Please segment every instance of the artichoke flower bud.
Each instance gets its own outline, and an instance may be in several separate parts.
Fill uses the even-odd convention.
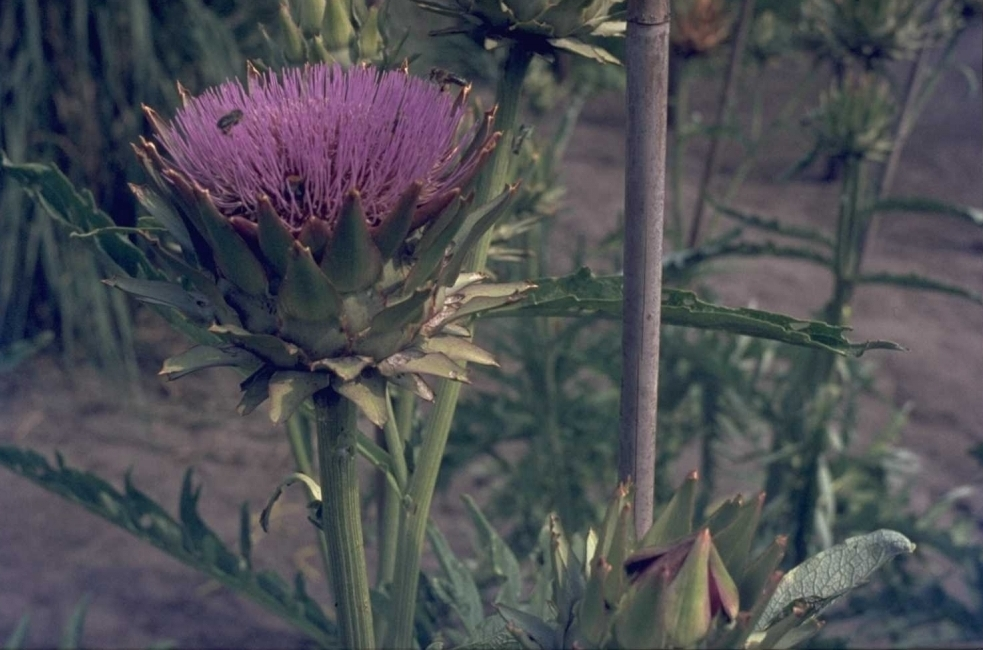
[[[721,613],[729,620],[734,620],[739,610],[739,595],[737,586],[727,570],[711,537],[709,529],[705,528],[699,532],[669,546],[658,549],[644,549],[633,554],[624,563],[631,583],[641,586],[644,592],[647,583],[654,582],[660,595],[658,612],[644,612],[629,606],[623,625],[632,626],[644,624],[644,617],[658,616],[666,629],[671,630],[669,642],[674,646],[691,647],[707,635],[714,617]],[[638,621],[630,620],[634,617],[642,617]]]
[[[478,43],[494,45],[504,40],[520,42],[531,51],[548,55],[564,50],[605,63],[618,63],[617,58],[590,40],[594,37],[622,35],[626,24],[615,19],[613,8],[619,0],[418,0],[417,4],[423,9],[458,19],[458,26],[438,32],[442,34],[467,33]]]
[[[269,397],[271,418],[282,422],[312,393],[329,386],[352,401],[377,425],[386,421],[385,383],[401,385],[430,400],[433,396],[424,374],[467,382],[463,362],[493,364],[495,359],[472,343],[460,319],[519,299],[529,283],[492,284],[481,274],[460,274],[461,264],[471,245],[496,223],[516,191],[512,186],[487,205],[472,207],[467,187],[498,141],[491,129],[493,110],[468,126],[467,88],[455,96],[434,83],[397,71],[323,64],[251,76],[245,86],[234,80],[187,100],[170,123],[146,109],[163,152],[145,139],[135,148],[156,188],[134,188],[139,200],[172,235],[156,254],[166,274],[181,283],[116,285],[144,299],[163,300],[220,338],[222,344],[198,347],[165,362],[162,374],[175,378],[206,367],[229,365],[248,370],[239,411],[246,414]],[[189,285],[194,289],[183,299],[174,299]]]

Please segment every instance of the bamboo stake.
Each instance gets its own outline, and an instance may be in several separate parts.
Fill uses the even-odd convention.
[[[654,500],[659,347],[664,213],[669,41],[669,0],[629,0],[627,10],[626,59],[627,83],[627,132],[624,261],[623,372],[621,392],[619,455],[619,480],[634,482],[634,518],[637,535],[642,537],[652,523]]]

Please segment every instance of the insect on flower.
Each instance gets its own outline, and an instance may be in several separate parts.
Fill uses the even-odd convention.
[[[470,85],[465,79],[449,71],[435,67],[431,69],[429,76],[430,81],[439,84],[442,91],[446,90],[449,85],[456,85],[462,87],[466,87]]]
[[[223,134],[228,135],[233,127],[241,121],[243,117],[243,112],[239,109],[234,109],[219,118],[216,125],[221,130]]]
[[[304,185],[305,181],[304,177],[298,174],[291,174],[286,177],[286,181],[289,194],[291,196],[298,201],[302,200],[304,195]]]

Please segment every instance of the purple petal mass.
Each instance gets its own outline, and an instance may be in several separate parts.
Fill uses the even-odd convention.
[[[469,147],[477,132],[477,125],[462,129],[462,120],[468,112],[466,103],[430,82],[399,71],[382,72],[370,67],[345,68],[323,64],[252,77],[246,88],[238,81],[229,81],[186,102],[170,123],[160,127],[157,137],[168,152],[171,166],[208,191],[219,210],[228,216],[254,217],[260,197],[267,196],[280,216],[295,230],[312,217],[334,224],[347,193],[358,190],[368,223],[375,227],[390,213],[405,190],[416,181],[422,184],[417,210],[469,181],[487,151],[483,146]]]

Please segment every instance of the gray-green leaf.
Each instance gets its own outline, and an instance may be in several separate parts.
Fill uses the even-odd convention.
[[[850,538],[808,559],[785,575],[768,604],[756,627],[756,631],[764,630],[780,617],[786,608],[799,600],[816,606],[812,613],[816,614],[844,594],[866,582],[874,572],[895,556],[914,552],[915,544],[902,534],[888,529],[882,529],[868,534]]]

